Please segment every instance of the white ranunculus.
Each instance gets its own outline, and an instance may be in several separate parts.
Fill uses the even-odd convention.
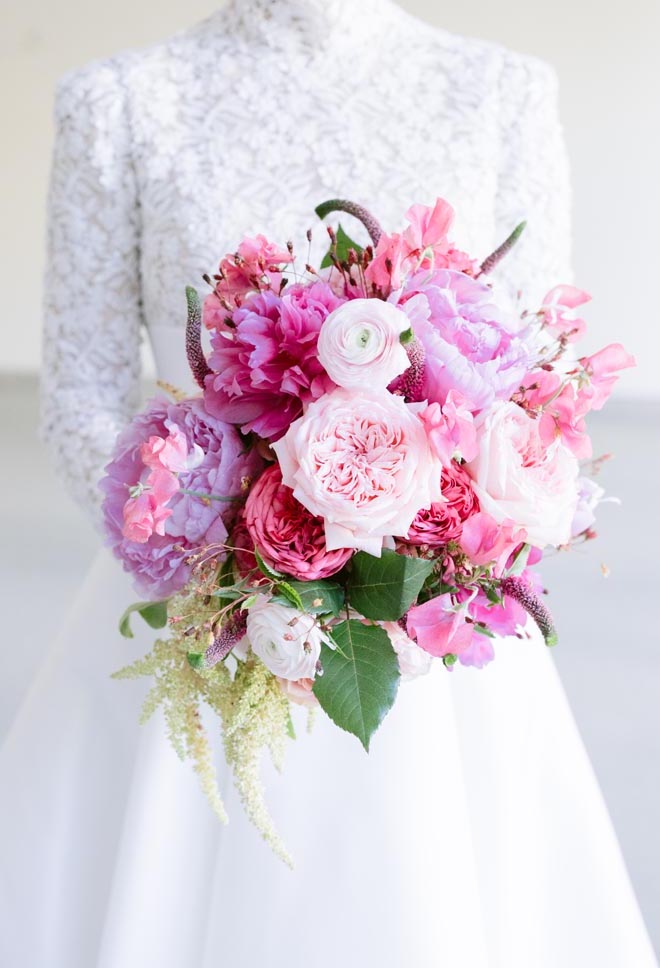
[[[508,520],[526,529],[528,542],[539,548],[564,544],[570,540],[571,528],[578,502],[578,461],[559,438],[548,447],[539,436],[539,423],[514,403],[501,401],[496,403],[477,420],[478,455],[465,466],[472,478],[482,511],[488,512],[498,523]]]
[[[376,298],[352,300],[343,304],[328,316],[321,327],[318,340],[318,352],[319,360],[330,377],[339,387],[383,389],[411,366],[400,336],[410,328],[410,320],[404,312],[390,304]]]
[[[289,680],[311,679],[315,678],[322,642],[330,643],[330,639],[319,627],[314,617],[270,600],[261,594],[247,612],[247,635],[253,652],[257,655],[270,671],[281,678]]]

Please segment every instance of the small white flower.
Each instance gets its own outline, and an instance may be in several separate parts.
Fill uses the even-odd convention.
[[[401,342],[401,335],[410,329],[410,320],[403,311],[378,298],[352,300],[342,305],[331,313],[324,322],[321,328],[318,341],[318,355],[321,363],[332,380],[339,386],[347,388],[358,388],[383,389],[410,366],[406,351]]]
[[[248,611],[247,624],[247,636],[253,652],[257,655],[270,671],[281,678],[293,681],[315,678],[322,643],[331,644],[328,635],[322,631],[314,617],[307,614],[272,601],[264,595],[259,595],[256,602]]]

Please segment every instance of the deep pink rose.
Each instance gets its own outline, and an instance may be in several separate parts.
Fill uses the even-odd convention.
[[[412,545],[427,545],[431,547],[445,546],[448,542],[460,540],[465,520],[479,511],[479,503],[468,476],[455,461],[449,467],[443,467],[441,483],[443,501],[433,503],[429,509],[419,510],[405,540]]]
[[[254,544],[266,563],[274,569],[307,581],[325,578],[339,571],[352,555],[352,549],[326,550],[324,520],[312,514],[294,497],[291,489],[283,484],[280,466],[276,464],[268,468],[257,481],[250,492],[245,509],[245,524]]]

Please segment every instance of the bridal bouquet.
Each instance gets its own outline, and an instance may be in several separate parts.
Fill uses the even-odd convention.
[[[621,369],[634,364],[619,344],[580,358],[572,349],[586,328],[576,311],[590,297],[567,284],[551,289],[540,306],[522,309],[489,283],[489,274],[517,241],[522,225],[485,261],[475,261],[448,240],[454,210],[440,199],[433,208],[412,206],[405,232],[387,235],[368,211],[337,200],[318,207],[320,217],[343,210],[364,222],[373,244],[361,249],[338,227],[322,266],[300,265],[291,243],[282,248],[261,236],[246,239],[221,263],[203,303],[189,287],[186,353],[201,393],[188,398],[174,388],[151,402],[120,437],[103,481],[105,526],[110,544],[144,599],[126,611],[120,629],[131,636],[130,612],[138,612],[153,628],[168,628],[151,653],[117,675],[154,677],[143,715],[163,706],[171,739],[179,755],[191,758],[216,813],[225,818],[200,707],[205,704],[220,717],[226,757],[248,814],[277,852],[288,858],[266,810],[258,766],[265,747],[280,764],[287,738],[295,736],[290,704],[321,710],[368,749],[372,736],[395,701],[400,682],[427,673],[434,658],[450,671],[458,665],[482,668],[495,657],[498,636],[525,637],[530,615],[549,646],[557,637],[534,566],[546,550],[593,538],[594,510],[604,493],[587,473],[592,452],[584,416],[605,403]],[[209,330],[212,350],[207,361],[201,345],[202,324]]]

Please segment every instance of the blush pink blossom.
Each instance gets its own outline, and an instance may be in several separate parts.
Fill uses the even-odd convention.
[[[223,323],[212,335],[212,353],[208,362],[213,372],[206,379],[205,400],[209,412],[223,420],[240,425],[244,432],[252,431],[269,440],[277,440],[303,411],[304,407],[335,387],[318,359],[317,342],[322,323],[341,302],[325,282],[318,281],[307,286],[293,285],[280,296],[270,290],[250,295],[241,307],[234,311],[230,325]]]
[[[187,440],[180,428],[169,422],[167,437],[152,436],[143,444],[140,451],[142,460],[145,465],[155,470],[163,469],[176,474],[192,470],[203,461],[203,452],[197,444],[189,448]]]
[[[526,540],[527,534],[524,528],[517,527],[511,522],[504,521],[499,523],[488,513],[481,511],[467,519],[463,525],[460,542],[462,549],[474,565],[481,566],[494,564],[496,574],[500,574],[513,551]]]
[[[314,708],[319,705],[318,701],[313,692],[314,679],[308,678],[304,678],[296,680],[290,680],[279,677],[277,677],[278,684],[287,698],[296,704],[310,708]]]
[[[621,344],[615,343],[607,346],[593,355],[581,358],[580,362],[588,378],[588,385],[580,387],[579,394],[584,401],[588,401],[590,410],[599,410],[603,407],[610,395],[618,379],[618,371],[635,366],[636,362],[634,357],[626,352]]]
[[[459,655],[470,646],[473,633],[472,625],[466,621],[467,613],[464,606],[455,606],[450,595],[446,594],[429,600],[421,605],[415,606],[408,611],[406,620],[409,633],[414,637],[419,647],[433,656],[440,657],[451,654]]]
[[[293,491],[282,482],[280,467],[276,464],[268,468],[257,481],[250,492],[245,508],[244,521],[252,541],[266,563],[275,569],[302,580],[308,581],[326,578],[340,570],[353,553],[352,549],[338,549],[330,552],[326,547],[323,518],[312,515],[294,496]]]
[[[398,622],[383,622],[382,626],[387,633],[393,648],[397,655],[401,676],[404,681],[409,681],[427,674],[430,670],[432,659],[429,653],[420,648],[406,633]]]
[[[432,452],[423,423],[414,410],[400,398],[385,391],[374,393],[340,388],[310,404],[304,416],[293,423],[284,437],[273,445],[281,466],[284,483],[293,489],[294,495],[310,512],[324,519],[327,550],[357,548],[379,557],[385,536],[406,536],[418,510],[441,499],[441,463]]]
[[[563,338],[570,342],[578,341],[584,334],[586,330],[586,324],[584,320],[573,315],[573,311],[578,307],[590,301],[591,296],[584,291],[570,285],[560,285],[555,287],[547,293],[543,300],[540,312],[543,318],[545,326],[554,336]]]
[[[585,417],[590,408],[588,399],[579,393],[574,380],[565,378],[555,371],[539,371],[528,374],[523,380],[525,405],[536,414],[540,439],[549,448],[558,437],[578,459],[588,459],[592,452],[591,440],[588,435]]]
[[[227,316],[227,306],[240,305],[249,292],[269,288],[278,293],[282,279],[281,268],[294,260],[288,249],[282,249],[262,235],[252,238],[245,238],[240,244],[236,253],[225,257],[220,264],[215,290],[204,302],[203,319],[206,328],[213,329],[221,327]]]
[[[447,395],[445,402],[442,406],[436,402],[430,404],[419,414],[425,425],[433,450],[445,466],[455,459],[473,460],[477,452],[477,438],[473,412],[468,401],[460,392],[452,389]]]
[[[413,205],[406,214],[409,224],[402,234],[382,235],[375,250],[375,256],[366,272],[367,281],[386,293],[401,286],[405,276],[414,273],[419,269],[438,268],[454,269],[471,274],[476,271],[476,263],[450,243],[447,236],[454,219],[454,209],[440,197],[432,208],[420,205]]]

